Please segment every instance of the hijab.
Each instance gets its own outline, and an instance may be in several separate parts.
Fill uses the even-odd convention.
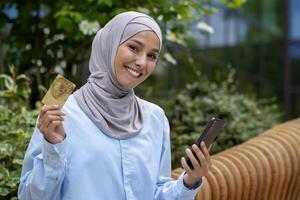
[[[89,64],[90,75],[86,83],[73,94],[79,106],[84,112],[95,124],[103,133],[110,137],[117,139],[128,139],[137,135],[143,127],[143,117],[141,104],[134,93],[133,89],[127,89],[118,83],[116,78],[114,65],[116,53],[119,46],[128,39],[138,33],[144,31],[153,31],[158,37],[160,41],[160,48],[161,50],[162,38],[160,28],[154,19],[144,14],[132,11],[130,12],[125,12],[115,16],[101,29],[97,33],[93,41],[91,54]]]

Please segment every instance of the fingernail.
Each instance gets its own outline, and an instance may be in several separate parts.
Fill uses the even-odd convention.
[[[202,141],[201,144],[203,147],[205,145],[204,141]]]

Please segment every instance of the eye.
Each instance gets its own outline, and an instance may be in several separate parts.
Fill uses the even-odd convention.
[[[155,60],[157,59],[157,55],[153,53],[151,53],[147,55],[150,59]]]
[[[129,49],[135,52],[139,50],[138,49],[136,46],[132,45],[128,45]]]

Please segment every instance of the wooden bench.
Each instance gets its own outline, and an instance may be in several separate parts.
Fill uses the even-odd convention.
[[[198,200],[300,200],[300,118],[279,125],[242,144],[236,146],[212,156],[212,167],[207,177],[204,178],[204,184],[195,199]],[[182,168],[174,169],[172,175],[175,179],[182,173]]]

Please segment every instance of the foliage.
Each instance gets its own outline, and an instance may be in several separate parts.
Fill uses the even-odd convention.
[[[210,118],[214,117],[218,117],[225,120],[225,125],[222,132],[218,138],[217,144],[213,145],[212,152],[215,153],[228,148],[234,145],[239,144],[273,126],[279,122],[281,115],[277,106],[272,99],[256,99],[255,97],[243,94],[237,91],[236,86],[236,80],[234,80],[234,72],[232,69],[225,80],[219,84],[212,83],[198,72],[198,81],[188,85],[185,89],[178,93],[169,105],[168,116],[170,120],[171,127],[172,155],[173,167],[178,167],[180,164],[180,159],[184,154],[186,148],[194,143]]]
[[[26,106],[30,92],[28,85],[28,79],[24,74],[20,75],[16,74],[15,68],[12,66],[10,67],[11,75],[0,74],[0,150],[0,199],[16,199],[16,192],[20,176],[23,157],[34,127],[37,114],[36,110],[29,111]]]
[[[87,77],[82,77],[83,71],[82,67],[86,67],[93,36],[95,35],[96,31],[115,15],[123,11],[130,10],[140,11],[148,14],[156,18],[162,27],[164,35],[170,34],[174,36],[170,42],[175,43],[182,40],[185,30],[196,21],[199,21],[208,15],[212,14],[225,7],[236,8],[240,7],[244,1],[240,0],[224,0],[217,4],[213,3],[212,0],[203,0],[199,1],[193,0],[142,0],[131,1],[109,0],[84,0],[80,1],[60,0],[55,1],[47,0],[34,2],[26,1],[8,0],[0,3],[0,8],[2,12],[0,16],[0,31],[4,32],[0,36],[0,41],[3,41],[7,48],[5,59],[7,63],[13,63],[17,65],[21,73],[27,73],[33,82],[32,87],[33,94],[31,103],[33,103],[41,98],[48,87],[51,79],[58,73],[64,74],[76,83]],[[0,73],[4,72],[5,68],[0,68]],[[3,64],[0,59],[0,66]]]
[[[1,103],[5,102],[12,110],[17,110],[20,106],[25,107],[28,105],[29,96],[31,91],[30,86],[29,88],[30,83],[29,78],[23,74],[19,75],[18,76],[17,71],[14,65],[10,65],[9,67],[9,71],[11,75],[12,76],[5,74],[0,74],[0,91]]]

